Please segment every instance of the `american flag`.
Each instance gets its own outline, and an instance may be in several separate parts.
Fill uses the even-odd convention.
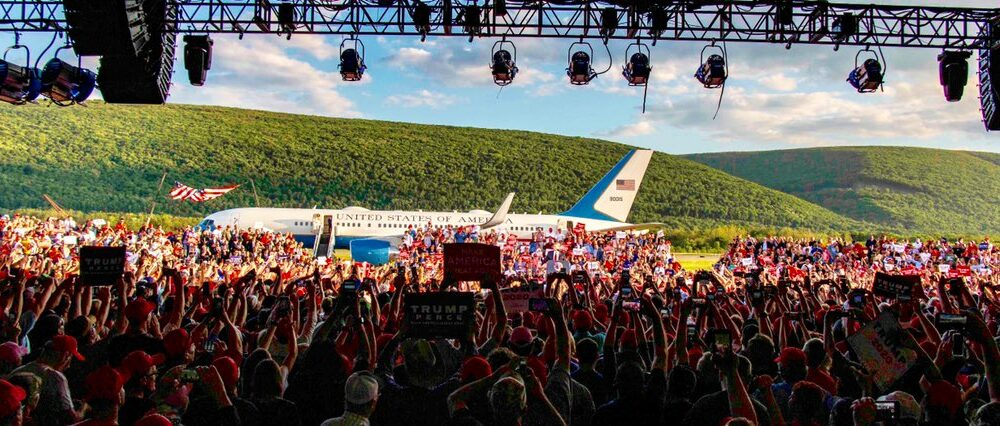
[[[209,188],[199,189],[190,187],[179,182],[175,182],[175,186],[170,192],[169,197],[175,200],[187,200],[195,202],[203,202],[217,198],[239,187],[239,185],[232,185],[215,188]]]
[[[635,191],[635,180],[629,179],[616,179],[616,189],[623,191]]]

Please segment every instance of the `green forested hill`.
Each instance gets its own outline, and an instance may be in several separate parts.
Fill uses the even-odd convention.
[[[741,152],[691,155],[686,157],[726,172],[802,198],[854,219],[889,226],[899,226],[908,232],[943,233],[996,234],[1000,229],[1000,154],[902,147],[838,147],[758,152]]]
[[[142,211],[148,208],[161,175],[168,171],[167,183],[159,197],[158,212],[195,216],[226,208],[255,205],[248,181],[255,180],[261,206],[336,208],[355,205],[376,209],[494,209],[509,190],[518,192],[513,209],[518,212],[559,212],[567,209],[631,148],[624,145],[597,140],[526,132],[435,126],[303,116],[216,107],[174,105],[158,106],[120,106],[92,103],[87,107],[60,108],[0,106],[0,202],[0,208],[42,207],[45,192],[65,207],[83,211]],[[862,229],[865,225],[800,199],[727,174],[683,158],[657,153],[654,157],[630,219],[635,222],[662,221],[681,229],[725,225],[805,228],[842,231]],[[204,205],[169,201],[163,197],[175,180],[199,187],[239,183],[245,187]]]

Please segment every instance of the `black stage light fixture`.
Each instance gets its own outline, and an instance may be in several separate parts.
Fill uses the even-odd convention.
[[[47,97],[55,104],[59,106],[67,106],[84,102],[92,93],[96,86],[96,74],[90,70],[83,68],[79,56],[75,65],[64,61],[58,58],[59,51],[72,48],[70,44],[57,49],[54,57],[47,62],[41,73],[41,95]]]
[[[195,86],[203,86],[207,78],[207,73],[211,68],[213,41],[209,35],[186,35],[183,39],[185,43],[184,56],[185,69],[187,69],[190,83]]]
[[[506,16],[507,14],[506,4],[506,0],[494,0],[493,4],[494,16]]]
[[[278,7],[278,22],[281,28],[282,32],[287,32],[287,37],[290,38],[296,27],[295,23],[296,19],[295,4],[286,1],[279,4]]]
[[[606,39],[614,35],[619,23],[617,10],[613,7],[605,7],[601,12],[600,35]]]
[[[851,36],[857,34],[858,30],[858,18],[852,12],[846,12],[835,18],[832,24],[832,35],[835,40],[839,42],[846,41]]]
[[[968,60],[971,56],[971,52],[965,51],[947,51],[947,50],[938,55],[940,84],[943,86],[945,98],[948,102],[955,102],[960,101],[964,93],[964,88],[968,82],[968,77],[969,67]]]
[[[794,24],[794,8],[790,1],[782,1],[776,5],[776,21],[781,25],[786,26],[790,26]]]
[[[472,4],[465,7],[463,11],[464,21],[464,28],[467,34],[469,34],[469,42],[473,41],[474,37],[482,33],[482,11],[481,7],[475,4]]]
[[[425,41],[427,35],[430,31],[431,23],[431,7],[422,2],[417,1],[414,6],[411,15],[414,26],[421,35],[421,42]]]
[[[0,101],[18,105],[34,101],[40,93],[41,83],[38,70],[31,65],[30,50],[18,42],[13,46],[7,49],[3,55],[3,59],[0,63]],[[7,53],[23,48],[26,57],[24,66],[7,61]]]
[[[492,61],[490,65],[491,71],[495,84],[502,87],[511,84],[518,71],[516,64],[516,47],[513,42],[508,41],[504,38],[493,45],[492,52]]]
[[[648,33],[653,39],[653,45],[655,46],[657,40],[667,29],[669,25],[669,15],[665,9],[658,8],[649,12],[650,29]]]

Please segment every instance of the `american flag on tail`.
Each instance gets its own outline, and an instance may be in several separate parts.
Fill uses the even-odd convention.
[[[187,200],[195,202],[203,202],[217,198],[239,187],[241,185],[231,185],[222,187],[198,189],[190,187],[179,182],[176,182],[168,197],[175,200]]]

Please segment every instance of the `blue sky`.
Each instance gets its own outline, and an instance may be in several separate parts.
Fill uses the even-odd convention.
[[[417,38],[365,38],[368,73],[361,83],[342,82],[337,71],[340,37],[295,35],[290,40],[274,35],[249,35],[242,39],[215,35],[215,58],[205,87],[190,87],[179,58],[170,102],[219,105],[318,115],[533,131],[608,139],[676,154],[717,151],[737,151],[847,145],[904,145],[1000,152],[1000,135],[987,134],[980,121],[975,74],[971,74],[964,99],[958,103],[945,103],[937,77],[936,49],[885,49],[887,71],[885,93],[860,95],[845,82],[858,49],[798,45],[787,51],[782,45],[729,44],[730,78],[718,119],[711,120],[720,92],[701,88],[692,76],[703,44],[684,42],[659,42],[652,50],[653,71],[646,114],[640,112],[642,89],[627,86],[620,73],[626,43],[610,43],[614,66],[587,87],[570,87],[565,72],[568,40],[517,40],[519,74],[513,85],[500,90],[492,83],[487,65],[494,39],[432,38],[422,43]],[[995,8],[993,0],[930,3]],[[595,44],[597,69],[605,68],[608,60],[602,46]],[[914,0],[879,3],[913,4]]]

